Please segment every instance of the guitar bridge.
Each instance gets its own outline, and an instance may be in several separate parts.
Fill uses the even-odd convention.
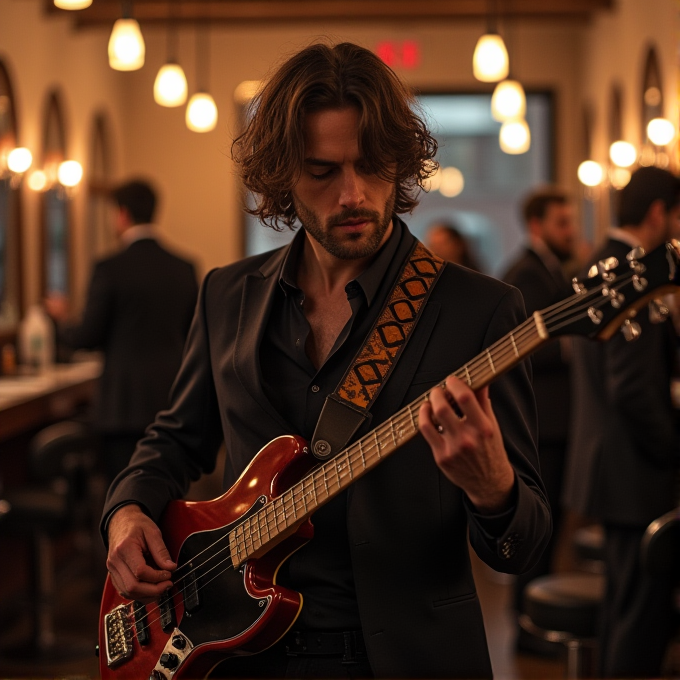
[[[105,644],[107,659],[107,665],[111,668],[116,666],[130,658],[133,652],[132,639],[132,634],[131,608],[130,604],[124,604],[117,607],[105,615],[104,627],[105,637]]]

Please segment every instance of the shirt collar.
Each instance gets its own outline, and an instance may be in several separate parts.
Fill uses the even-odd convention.
[[[132,244],[133,242],[144,239],[157,239],[158,236],[156,228],[153,224],[139,224],[130,227],[123,232],[120,237],[122,244],[126,247]]]
[[[347,284],[346,289],[348,293],[358,285],[362,291],[370,308],[381,283],[384,278],[402,239],[403,228],[401,220],[395,215],[392,219],[392,233],[389,239],[382,247],[373,261],[358,277]],[[301,255],[305,237],[304,229],[300,229],[293,239],[282,265],[279,283],[285,294],[295,293],[300,290],[296,283],[296,272],[297,264]]]

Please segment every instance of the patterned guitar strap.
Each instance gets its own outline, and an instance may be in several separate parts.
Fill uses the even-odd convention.
[[[361,348],[334,393],[327,396],[312,439],[312,452],[318,460],[325,460],[343,450],[359,427],[372,416],[369,411],[392,372],[421,316],[427,300],[444,267],[444,261],[434,255],[417,240],[393,288],[393,290]]]

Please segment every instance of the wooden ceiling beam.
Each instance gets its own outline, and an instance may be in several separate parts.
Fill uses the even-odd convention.
[[[428,0],[422,3],[411,0],[191,0],[173,0],[174,8],[169,0],[134,0],[133,15],[141,23],[167,23],[171,14],[181,23],[204,22],[248,23],[338,21],[484,20],[488,15],[488,0]],[[501,17],[586,21],[595,11],[610,9],[614,0],[507,0],[498,3]],[[70,14],[76,26],[82,28],[111,24],[121,16],[121,0],[96,0],[88,9],[71,12],[55,8],[51,0],[45,0],[45,7],[51,13]]]

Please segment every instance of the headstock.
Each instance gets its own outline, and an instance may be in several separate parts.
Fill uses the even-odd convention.
[[[669,310],[662,301],[653,299],[675,290],[680,284],[680,241],[674,239],[647,254],[639,246],[630,251],[623,263],[612,257],[594,264],[584,281],[574,279],[572,284],[576,294],[540,312],[550,337],[562,335],[581,335],[594,339],[608,340],[620,327],[626,339],[632,340],[640,335],[640,326],[634,319],[641,308],[650,301],[650,321],[661,322],[667,318]]]

